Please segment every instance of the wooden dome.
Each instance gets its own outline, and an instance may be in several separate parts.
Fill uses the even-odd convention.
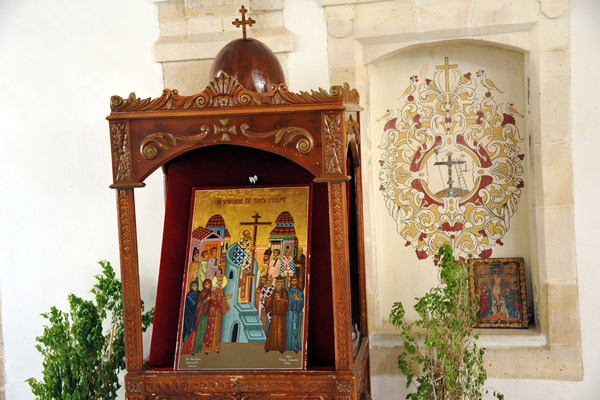
[[[235,78],[245,89],[258,92],[266,92],[270,90],[272,86],[285,82],[283,71],[281,66],[277,58],[271,50],[264,44],[258,40],[254,39],[238,39],[228,43],[218,54],[213,62],[210,73],[210,79],[211,81],[223,72]]]

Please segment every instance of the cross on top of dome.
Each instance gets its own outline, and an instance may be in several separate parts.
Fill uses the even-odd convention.
[[[246,21],[245,15],[247,11],[247,10],[243,4],[239,11],[242,15],[242,19],[241,22],[238,18],[237,19],[231,23],[234,25],[238,28],[242,26],[243,34],[243,38],[245,41],[247,37],[246,32],[246,25],[252,26],[256,21],[249,17]]]

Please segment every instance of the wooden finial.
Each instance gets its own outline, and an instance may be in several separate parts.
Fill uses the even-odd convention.
[[[242,25],[243,33],[243,39],[246,40],[246,25],[252,26],[256,21],[249,17],[246,21],[245,15],[247,11],[243,4],[239,11],[242,15],[242,20],[240,21],[237,17],[236,20],[232,22],[232,24],[239,28],[241,24]]]

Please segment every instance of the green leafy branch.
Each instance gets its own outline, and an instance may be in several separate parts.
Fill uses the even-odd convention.
[[[36,348],[43,356],[43,379],[39,381],[33,377],[27,380],[36,398],[42,400],[60,399],[65,400],[96,399],[115,399],[119,388],[118,373],[125,368],[123,311],[121,284],[117,278],[110,263],[106,261],[100,261],[103,271],[95,277],[97,281],[91,290],[95,301],[85,300],[73,294],[69,294],[68,299],[70,311],[65,313],[53,306],[48,313],[40,314],[50,323],[44,327],[43,334],[36,338]],[[153,322],[154,308],[144,313],[144,305],[141,301],[143,331]],[[104,322],[110,327],[106,332],[102,331]]]
[[[485,349],[477,346],[478,335],[474,333],[472,326],[476,319],[476,305],[469,301],[468,271],[464,262],[455,260],[451,246],[446,243],[440,247],[438,254],[441,285],[434,287],[422,297],[418,298],[414,308],[420,318],[412,322],[406,321],[404,305],[400,302],[394,303],[390,316],[390,322],[401,330],[403,341],[403,349],[398,358],[398,367],[407,378],[407,388],[412,385],[417,391],[406,396],[410,400],[429,400],[433,399],[456,400],[470,400],[481,399],[484,394],[490,394],[501,400],[504,395],[483,387],[487,377],[483,364]]]

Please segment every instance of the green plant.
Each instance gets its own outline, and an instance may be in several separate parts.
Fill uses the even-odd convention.
[[[125,368],[124,334],[121,283],[116,277],[111,264],[106,261],[100,261],[103,271],[95,277],[97,281],[91,290],[95,301],[85,300],[73,294],[68,295],[70,312],[64,312],[52,306],[49,313],[40,314],[50,323],[44,329],[43,335],[36,338],[36,347],[43,357],[43,379],[39,381],[31,377],[27,380],[36,398],[41,400],[60,399],[68,400],[89,399],[115,399],[119,388],[118,373]],[[154,308],[144,313],[144,306],[142,301],[142,320],[144,332],[153,321]],[[104,322],[108,329],[103,333]]]
[[[490,394],[501,400],[503,395],[483,387],[487,376],[483,364],[484,349],[477,346],[478,335],[474,333],[472,326],[476,316],[476,304],[469,302],[468,272],[464,262],[455,260],[451,246],[446,243],[439,248],[438,255],[441,285],[434,287],[422,297],[418,298],[414,308],[420,319],[409,323],[405,318],[405,310],[401,302],[394,303],[390,316],[391,323],[400,329],[404,343],[402,351],[398,358],[398,367],[407,378],[407,388],[413,385],[417,391],[409,394],[405,398],[412,400],[470,400],[481,399],[484,394]]]

